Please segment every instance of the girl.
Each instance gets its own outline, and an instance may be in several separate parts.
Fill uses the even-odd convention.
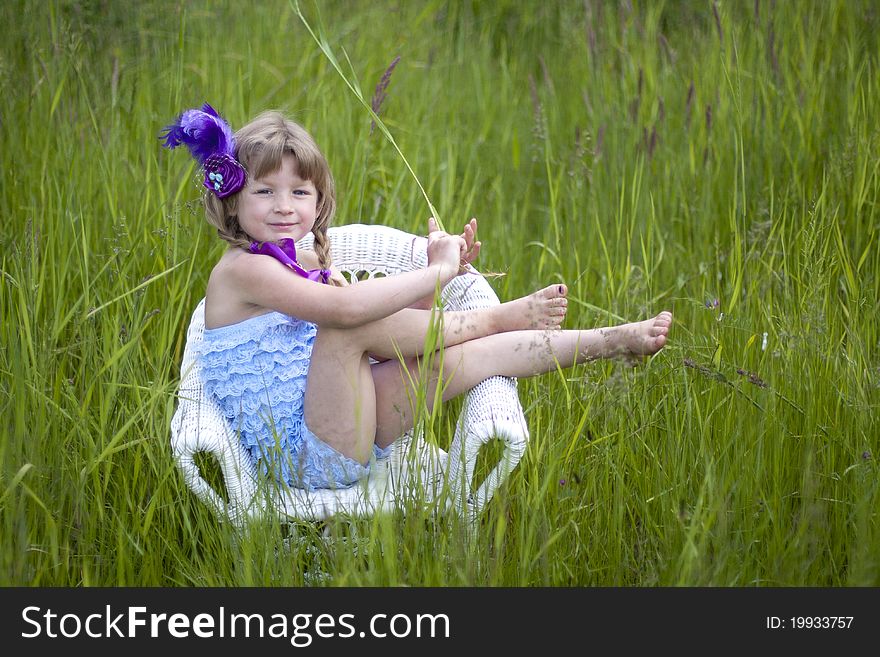
[[[335,210],[334,182],[324,156],[306,130],[275,111],[262,114],[235,134],[208,104],[182,113],[163,135],[170,149],[184,143],[204,168],[207,219],[230,246],[211,272],[206,292],[205,331],[200,355],[208,394],[214,397],[254,458],[268,471],[289,485],[313,489],[348,486],[367,474],[371,454],[383,455],[395,439],[413,426],[412,383],[426,385],[429,405],[441,380],[444,402],[491,376],[526,377],[594,359],[655,354],[664,346],[673,317],[666,311],[647,321],[600,329],[560,330],[567,306],[565,285],[552,285],[530,295],[489,309],[443,313],[440,329],[444,358],[428,360],[432,367],[420,367],[427,336],[437,322],[430,309],[436,291],[458,275],[470,275],[470,264],[481,251],[473,218],[458,236],[441,232],[432,218],[428,222],[427,268],[349,285],[331,264],[327,230]],[[296,254],[294,243],[310,232],[314,234],[315,253]]]

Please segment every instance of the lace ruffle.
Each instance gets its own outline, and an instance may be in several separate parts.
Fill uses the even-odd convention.
[[[242,444],[266,472],[270,471],[290,485],[298,485],[299,469],[292,459],[302,452],[304,424],[303,415],[303,400],[312,346],[316,332],[315,325],[277,312],[273,312],[217,329],[206,329],[199,351],[205,389],[217,402],[234,429],[240,433]]]

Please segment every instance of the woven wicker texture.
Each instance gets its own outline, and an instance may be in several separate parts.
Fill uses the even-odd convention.
[[[420,499],[444,509],[449,508],[474,518],[523,456],[528,439],[528,430],[513,379],[493,376],[467,393],[448,454],[409,433],[397,440],[390,457],[376,462],[369,477],[348,489],[311,491],[277,486],[258,473],[257,468],[214,401],[205,395],[194,349],[204,333],[204,299],[196,307],[189,326],[182,364],[177,408],[171,422],[171,444],[176,461],[189,488],[221,518],[240,524],[252,517],[271,514],[300,519],[322,519],[334,514],[367,515],[381,509],[389,509],[407,499]],[[427,239],[388,227],[353,224],[329,230],[334,265],[356,281],[369,277],[394,274],[425,267]],[[500,303],[484,277],[470,273],[456,278],[442,290],[443,307],[448,310],[476,309]],[[498,463],[475,491],[470,488],[477,454],[484,443],[497,438],[504,442],[504,451]],[[210,486],[198,468],[195,457],[201,451],[217,458],[226,485],[222,495]],[[311,234],[298,243],[298,249],[312,249]]]

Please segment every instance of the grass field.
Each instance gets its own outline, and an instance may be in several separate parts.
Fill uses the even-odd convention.
[[[185,155],[161,150],[158,134],[182,109],[209,101],[236,127],[268,108],[284,109],[314,133],[334,169],[339,197],[338,222],[382,223],[421,234],[431,210],[401,158],[345,84],[288,3],[7,1],[0,4],[6,37],[0,46],[0,212],[3,216],[0,295],[0,416],[6,418],[0,450],[0,585],[71,586],[429,585],[470,586],[875,586],[880,584],[880,334],[878,330],[880,201],[880,9],[871,1],[582,2],[463,1],[303,3],[302,9],[367,100],[396,56],[380,114],[447,228],[478,216],[484,249],[479,268],[506,274],[492,281],[501,298],[515,297],[557,280],[570,286],[568,326],[600,326],[671,310],[676,314],[669,346],[644,366],[632,369],[615,362],[587,365],[519,383],[532,437],[526,456],[468,534],[455,518],[432,519],[419,511],[327,524],[328,541],[311,525],[298,526],[296,542],[276,523],[259,524],[243,534],[220,522],[188,491],[173,462],[168,439],[187,321],[224,246],[202,218],[196,170]],[[455,419],[455,404],[439,419],[439,437]]]

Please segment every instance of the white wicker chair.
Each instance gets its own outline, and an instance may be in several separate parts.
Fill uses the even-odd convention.
[[[494,376],[467,392],[449,453],[408,434],[396,441],[391,457],[375,462],[369,477],[348,489],[309,491],[272,484],[261,474],[214,401],[205,395],[193,346],[202,339],[204,328],[204,299],[193,312],[182,363],[179,402],[171,422],[171,444],[175,458],[189,488],[220,517],[241,525],[249,518],[274,514],[284,519],[319,520],[335,514],[364,515],[394,507],[418,488],[425,500],[441,509],[451,508],[473,520],[522,457],[529,435],[517,393],[515,379]],[[334,266],[358,279],[403,272],[426,266],[426,239],[388,227],[353,224],[329,230]],[[460,275],[442,290],[443,305],[446,310],[473,309],[498,304],[498,298],[482,275]],[[475,462],[480,446],[496,437],[504,442],[503,456],[476,490],[471,490]],[[224,478],[225,496],[221,496],[206,482],[194,458],[199,451],[216,456]],[[311,234],[296,245],[301,249],[312,249]]]

